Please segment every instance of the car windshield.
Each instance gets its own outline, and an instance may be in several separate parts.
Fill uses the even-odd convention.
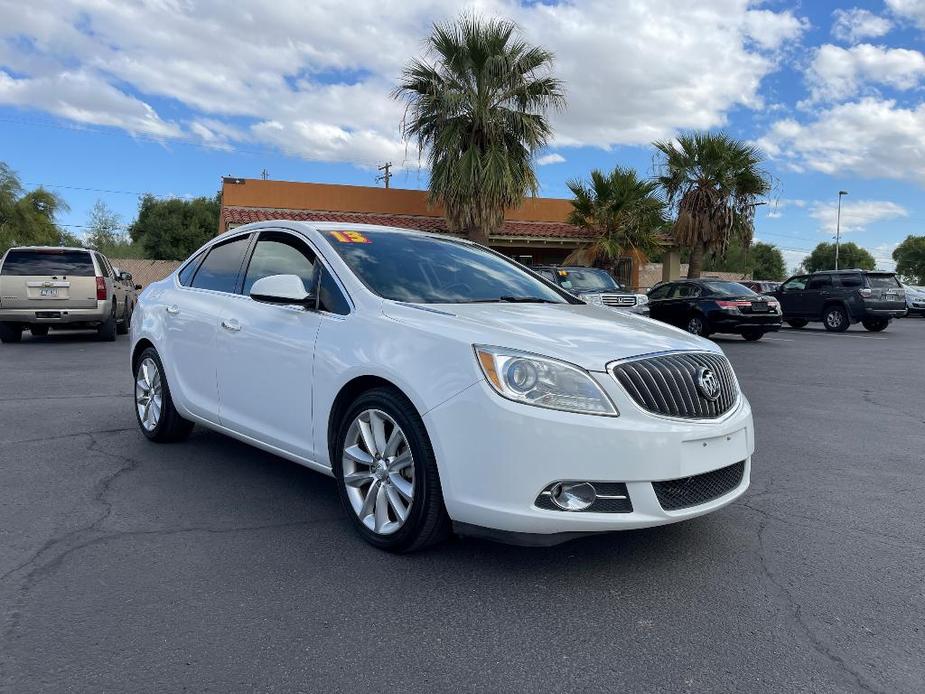
[[[583,268],[581,269],[566,269],[558,270],[562,286],[576,291],[612,291],[622,289],[607,271],[601,269]]]
[[[901,286],[899,282],[895,276],[890,274],[869,274],[868,277],[869,288],[895,288]]]
[[[9,251],[0,270],[0,274],[12,276],[95,276],[95,271],[90,255],[87,251],[76,249],[14,249]]]
[[[325,237],[354,273],[368,288],[383,298],[412,303],[436,304],[441,303],[521,302],[528,303],[579,303],[501,256],[485,249],[452,239],[444,239],[417,233],[370,230],[357,231],[345,230],[325,231]]]
[[[756,294],[752,290],[745,286],[736,282],[716,281],[712,281],[703,283],[713,294],[738,296]]]

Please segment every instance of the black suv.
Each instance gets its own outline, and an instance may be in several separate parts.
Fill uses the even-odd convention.
[[[791,277],[772,295],[781,303],[784,320],[793,328],[801,328],[811,321],[821,321],[828,331],[839,332],[847,330],[852,323],[861,322],[867,330],[876,332],[884,330],[893,318],[904,316],[906,312],[905,292],[894,273],[849,269],[851,270],[825,271]]]
[[[781,316],[778,303],[774,298],[758,294],[737,282],[718,280],[702,279],[673,281],[657,285],[648,293],[650,317],[685,329],[690,333],[706,337],[713,333],[735,333],[750,341],[760,340],[766,332],[777,331],[781,326]]]

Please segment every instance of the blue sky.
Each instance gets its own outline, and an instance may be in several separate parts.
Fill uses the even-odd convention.
[[[758,209],[757,238],[781,246],[791,267],[834,230],[836,191],[847,190],[842,217],[843,237],[871,249],[881,267],[891,267],[891,249],[908,234],[925,234],[925,54],[925,0],[873,0],[866,2],[803,2],[728,0],[617,2],[594,0],[559,2],[411,0],[395,5],[367,0],[340,2],[180,0],[134,3],[111,0],[14,3],[0,0],[0,157],[29,185],[51,185],[71,207],[58,220],[79,232],[94,201],[102,199],[128,222],[134,217],[139,193],[185,196],[214,194],[223,175],[258,177],[265,168],[270,178],[373,185],[377,162],[393,161],[397,187],[426,187],[416,151],[399,138],[401,107],[387,95],[405,61],[420,52],[430,24],[456,16],[462,8],[515,20],[528,40],[550,47],[557,55],[556,73],[566,82],[569,107],[554,117],[556,139],[538,165],[542,196],[567,197],[566,179],[623,164],[651,174],[653,152],[647,143],[689,128],[723,128],[764,148],[777,187],[769,205]]]

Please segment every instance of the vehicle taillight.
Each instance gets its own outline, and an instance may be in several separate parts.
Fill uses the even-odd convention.
[[[858,290],[862,298],[870,298],[872,295],[872,290],[869,288],[862,288]]]
[[[733,301],[717,300],[716,303],[720,308],[727,309],[736,309],[742,307],[746,307],[751,306],[751,301]]]
[[[96,296],[98,301],[105,301],[107,297],[107,293],[105,279],[104,277],[96,276]]]

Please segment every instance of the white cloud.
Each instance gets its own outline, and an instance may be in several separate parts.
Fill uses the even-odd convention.
[[[890,201],[876,200],[864,200],[850,201],[844,198],[841,207],[840,228],[841,234],[862,231],[875,223],[908,216],[908,211],[902,206]],[[820,224],[820,232],[833,235],[836,231],[837,203],[821,202],[817,201],[811,206],[808,214]]]
[[[432,22],[453,18],[465,9],[516,20],[528,41],[551,48],[557,56],[556,74],[566,83],[570,107],[554,117],[555,145],[594,145],[642,144],[684,128],[706,128],[724,125],[730,109],[761,107],[761,79],[777,68],[779,52],[808,26],[791,11],[750,10],[751,0],[703,0],[695,4],[661,0],[637,3],[590,0],[580,3],[524,3],[514,0],[406,0],[397,4],[371,0],[262,1],[170,0],[140,4],[105,0],[35,0],[27,4],[0,3],[0,37],[15,37],[16,41],[0,44],[0,61],[20,82],[15,100],[7,94],[4,102],[37,108],[82,121],[193,138],[212,146],[228,147],[244,141],[271,145],[304,157],[369,164],[388,157],[414,164],[418,153],[405,148],[398,134],[403,107],[388,96],[404,63],[421,52]],[[151,104],[170,114],[187,107],[182,130],[158,116]],[[80,93],[62,83],[65,74],[81,73],[91,86]]]
[[[758,140],[758,144],[772,157],[789,164],[831,174],[853,174],[863,178],[881,178],[910,181],[925,187],[925,102],[913,108],[902,108],[891,100],[867,98],[854,102],[841,104],[819,112],[812,121],[804,124],[792,119],[776,121],[766,135]]]
[[[833,12],[834,21],[831,32],[834,37],[844,42],[855,43],[866,38],[877,38],[885,35],[892,29],[892,23],[889,19],[877,15],[865,9],[853,8],[849,10],[837,9]]]
[[[811,95],[811,101],[838,101],[853,96],[866,85],[884,85],[901,90],[909,90],[919,85],[925,78],[925,55],[918,51],[900,48],[888,48],[866,44],[857,45],[847,49],[829,44],[817,48],[807,74]]]
[[[543,166],[553,164],[562,163],[566,161],[566,158],[560,154],[556,153],[549,153],[551,154],[544,155],[538,158],[536,162],[539,166]]]
[[[925,29],[925,1],[921,0],[885,0],[888,7],[896,16],[914,23],[917,27]]]

